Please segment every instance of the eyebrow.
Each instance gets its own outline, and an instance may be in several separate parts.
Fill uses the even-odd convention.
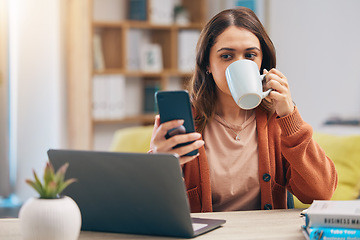
[[[221,48],[216,51],[218,52],[227,50],[228,51],[235,51],[235,49],[234,48],[230,48],[224,47],[225,48]],[[250,47],[252,48],[247,48],[246,51],[253,50],[262,51],[257,47]]]

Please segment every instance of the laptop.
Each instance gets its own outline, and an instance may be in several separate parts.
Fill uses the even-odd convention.
[[[82,217],[82,230],[91,231],[125,233],[168,236],[191,238],[219,227],[226,222],[220,219],[213,219],[191,218],[189,206],[178,158],[170,154],[123,153],[117,152],[109,152],[66,150],[48,150],[48,157],[56,170],[67,161],[69,165],[65,179],[74,178],[78,180],[65,189],[62,194],[71,197],[79,206]]]

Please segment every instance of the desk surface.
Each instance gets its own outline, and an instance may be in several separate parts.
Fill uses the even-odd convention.
[[[303,240],[305,239],[301,232],[301,227],[304,223],[304,221],[300,216],[301,209],[293,209],[291,210],[243,211],[235,212],[203,213],[192,214],[193,217],[216,218],[226,219],[228,221],[221,227],[196,238],[194,239],[199,240],[205,239],[209,240],[230,239],[239,240],[244,239],[249,240],[254,239],[295,240]],[[121,234],[94,232],[81,232],[79,240],[106,240],[129,239],[165,239],[174,240],[175,238],[152,236]],[[21,240],[21,233],[18,219],[0,219],[0,239],[13,240]]]

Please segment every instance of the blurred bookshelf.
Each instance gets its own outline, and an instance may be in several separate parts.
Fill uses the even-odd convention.
[[[197,39],[207,19],[207,0],[87,0],[67,2],[67,53],[66,57],[67,71],[67,87],[69,148],[78,149],[93,149],[96,135],[94,128],[99,124],[104,125],[127,124],[131,123],[143,125],[153,124],[156,111],[154,99],[151,95],[156,91],[174,89],[171,83],[176,82],[175,88],[183,88],[186,81],[191,77],[195,61],[195,50]],[[106,110],[100,108],[105,105]]]

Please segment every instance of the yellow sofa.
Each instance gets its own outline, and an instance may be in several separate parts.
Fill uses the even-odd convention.
[[[153,124],[148,126],[138,126],[125,128],[117,130],[114,135],[113,140],[110,147],[110,151],[125,152],[139,152],[143,153],[148,151],[150,147],[150,142],[153,129]]]
[[[359,198],[360,188],[360,135],[341,136],[319,133],[314,133],[314,138],[327,154],[335,163],[339,178],[338,186],[332,198],[334,200],[350,200]],[[153,126],[140,126],[138,127],[133,127],[121,129],[115,132],[112,144],[110,149],[111,151],[132,152],[147,152],[149,149],[149,145],[153,128]],[[307,207],[310,205],[303,204],[297,199],[294,196],[294,202],[295,208],[302,208]]]
[[[329,134],[319,133],[314,133],[314,140],[323,148],[327,155],[334,161],[338,174],[339,179],[337,188],[331,200],[349,200],[358,199],[360,192],[360,135],[355,135],[341,136]],[[294,197],[294,202],[295,208],[302,208],[310,206],[309,204],[302,204],[299,200]]]

